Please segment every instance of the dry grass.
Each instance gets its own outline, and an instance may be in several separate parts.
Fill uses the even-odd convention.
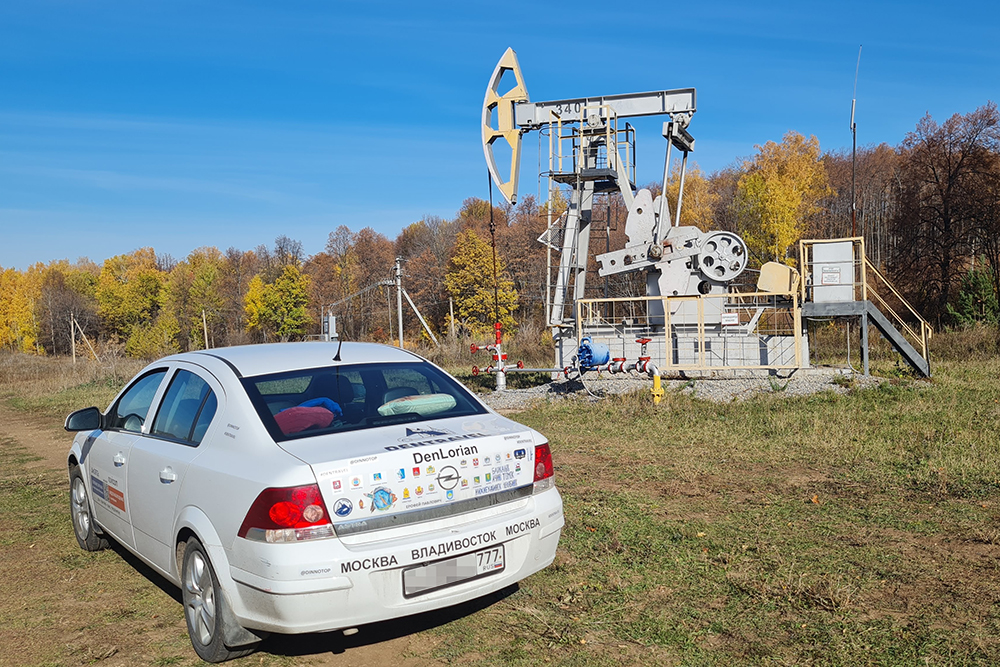
[[[658,407],[643,393],[591,402],[567,400],[538,405],[516,416],[550,438],[567,521],[555,564],[522,583],[519,592],[472,615],[431,630],[433,657],[458,664],[557,665],[900,664],[1000,664],[1000,536],[1000,359],[985,355],[937,362],[930,382],[901,376],[874,389],[796,397],[778,392],[722,406],[670,391]],[[116,381],[108,372],[73,370],[55,360],[0,358],[4,397],[20,396],[18,405],[57,417],[68,402],[108,391]],[[0,526],[24,526],[10,514],[32,502],[61,522],[63,499],[61,488],[14,483],[22,464],[8,456]],[[127,563],[72,559],[64,542],[38,541],[43,561],[68,559],[76,568],[131,568]],[[988,335],[969,331],[936,336],[936,345],[981,350]],[[115,612],[142,619],[149,609],[127,589]],[[51,589],[30,599],[58,610],[61,599]],[[97,628],[126,628],[119,617],[95,619]],[[102,643],[92,655],[77,651],[63,656],[74,660],[98,659]],[[5,611],[21,625],[34,622],[8,604]],[[59,540],[71,539],[68,525],[58,525]],[[171,639],[164,658],[181,644]]]
[[[440,346],[436,347],[426,340],[422,338],[414,351],[444,368],[466,371],[474,365],[484,368],[491,363],[488,352],[482,351],[475,354],[470,352],[470,344],[484,345],[494,343],[493,335],[474,338],[464,336],[453,338],[446,336],[439,338]],[[509,363],[515,363],[519,360],[524,361],[526,366],[531,367],[549,366],[552,362],[552,337],[547,329],[531,323],[521,325],[516,332],[511,333],[505,332],[503,339],[503,350],[508,356]]]
[[[979,324],[971,326],[950,330],[934,336],[931,340],[931,352],[933,360],[952,361],[988,360],[995,357],[1000,351],[1000,329]]]
[[[44,357],[4,352],[0,356],[0,399],[12,400],[16,405],[46,410],[52,413],[65,413],[77,408],[94,405],[105,409],[114,395],[148,362],[110,355],[100,362],[79,358],[74,365],[67,358],[53,357]]]

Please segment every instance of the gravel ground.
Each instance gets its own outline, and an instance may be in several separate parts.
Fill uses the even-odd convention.
[[[679,379],[663,379],[664,391],[678,391],[700,399],[723,403],[742,400],[764,393],[779,393],[786,396],[801,396],[828,390],[843,394],[854,388],[863,388],[878,385],[884,379],[852,374],[841,369],[815,368],[771,375],[762,371],[723,371],[710,377],[691,374]],[[525,410],[534,402],[574,397],[589,400],[598,400],[603,396],[652,389],[651,379],[634,375],[615,376],[590,372],[581,379],[555,381],[547,384],[525,389],[511,389],[501,392],[495,392],[479,396],[492,408],[499,411]]]

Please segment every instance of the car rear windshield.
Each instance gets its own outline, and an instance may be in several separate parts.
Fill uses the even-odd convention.
[[[486,409],[463,387],[447,374],[426,362],[366,364],[318,368],[245,378],[242,382],[264,425],[277,442],[331,433],[362,430],[400,423],[406,423],[486,413]]]

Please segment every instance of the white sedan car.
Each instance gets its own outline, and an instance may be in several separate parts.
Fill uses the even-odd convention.
[[[68,457],[72,521],[80,547],[96,551],[112,538],[181,588],[190,639],[199,657],[215,663],[247,653],[269,632],[298,633],[337,630],[453,605],[508,586],[552,563],[563,524],[562,501],[554,485],[552,457],[545,436],[493,412],[441,368],[407,351],[370,343],[290,343],[223,348],[175,355],[148,365],[115,399],[104,414],[92,407],[69,414],[65,429],[77,432]]]

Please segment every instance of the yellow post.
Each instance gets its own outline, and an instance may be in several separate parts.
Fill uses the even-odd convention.
[[[651,391],[652,392],[653,400],[654,404],[659,404],[664,394],[661,384],[661,378],[658,373],[653,376],[653,387]]]

